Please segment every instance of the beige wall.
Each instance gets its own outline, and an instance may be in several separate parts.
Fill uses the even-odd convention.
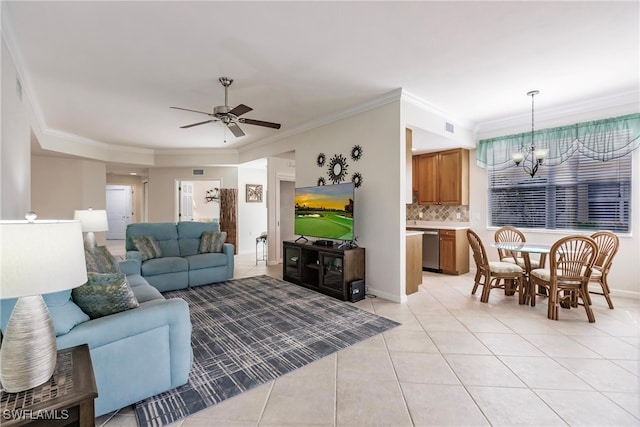
[[[133,212],[132,222],[143,222],[143,178],[136,176],[120,175],[108,174],[106,178],[106,185],[122,185],[131,186],[133,190],[132,204]]]
[[[182,180],[193,180],[192,168],[152,168],[149,170],[148,191],[148,218],[149,222],[172,222],[176,221],[177,208],[176,197],[176,182]],[[199,176],[196,178],[215,179],[220,180],[223,188],[237,188],[238,182],[238,172],[236,167],[210,167],[202,168],[205,172],[204,176]]]
[[[73,219],[74,210],[91,208],[98,209],[105,209],[106,168],[104,163],[90,160],[83,160],[55,157],[48,157],[35,155],[31,157],[32,166],[31,170],[32,194],[31,206],[40,218]]]

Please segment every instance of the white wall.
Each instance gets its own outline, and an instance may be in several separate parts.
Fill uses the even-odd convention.
[[[207,202],[206,198],[207,191],[212,190],[215,188],[221,188],[221,183],[217,180],[192,180],[190,181],[193,186],[193,199],[194,203],[193,212],[194,221],[207,221],[217,219],[219,223],[220,211],[220,200]]]
[[[404,172],[405,151],[404,142],[404,130],[400,125],[400,101],[394,101],[373,109],[286,138],[285,145],[295,146],[296,187],[316,185],[318,178],[323,176],[329,185],[327,173],[328,161],[336,154],[340,154],[347,159],[347,178],[350,182],[353,172],[360,172],[363,178],[363,185],[356,190],[354,207],[358,244],[366,249],[366,284],[369,293],[397,302],[407,300],[404,292],[405,280],[404,252],[405,248],[404,233],[405,207],[399,178]],[[353,161],[350,155],[353,145],[361,145],[363,154],[359,161]],[[326,155],[327,163],[321,169],[315,162],[320,151]]]
[[[28,108],[26,94],[22,95],[22,102],[17,95],[16,84],[18,74],[13,60],[7,47],[4,37],[2,37],[1,56],[1,74],[0,95],[1,100],[0,109],[1,113],[0,122],[0,219],[23,219],[26,212],[30,210],[31,189],[30,174],[30,133]]]
[[[268,181],[268,188],[272,189],[266,193],[267,208],[268,256],[267,264],[276,265],[282,257],[281,253],[282,249],[282,239],[278,238],[278,232],[280,216],[279,205],[279,190],[280,192],[279,180],[285,178],[289,180],[293,179],[295,182],[296,172],[295,154],[292,158],[270,157],[267,158]]]
[[[640,150],[636,150],[633,154],[632,199],[632,222],[631,226],[632,234],[626,235],[619,235],[620,245],[619,250],[614,260],[608,281],[613,295],[621,295],[640,298],[640,263],[638,262],[640,250]],[[471,226],[480,236],[484,242],[492,242],[495,228],[487,228],[487,183],[486,170],[476,166],[477,151],[473,149],[470,153],[470,220]],[[604,111],[594,111],[587,114],[575,115],[566,115],[561,118],[555,118],[544,121],[536,122],[536,128],[541,129],[549,127],[567,125],[584,121],[602,119],[636,112],[637,104]],[[559,231],[549,232],[534,230],[524,230],[528,240],[551,244],[561,237],[571,234]],[[515,127],[501,132],[495,131],[481,135],[480,139],[526,131],[526,129]],[[487,252],[491,260],[497,260],[497,251],[487,247]]]
[[[267,232],[267,200],[266,196],[267,192],[267,167],[259,169],[254,168],[238,167],[238,253],[255,253],[256,247],[256,243],[255,239],[263,232]],[[246,202],[246,184],[258,184],[263,186],[263,198],[262,202]]]

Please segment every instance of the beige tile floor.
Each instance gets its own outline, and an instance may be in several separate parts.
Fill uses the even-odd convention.
[[[615,297],[615,310],[609,310],[601,297],[594,296],[595,324],[589,324],[583,309],[561,310],[559,321],[547,320],[545,300],[534,308],[518,305],[515,297],[506,297],[497,290],[492,293],[488,304],[481,304],[477,296],[470,296],[473,275],[452,276],[424,273],[421,289],[401,305],[378,298],[368,298],[356,304],[360,308],[401,322],[402,326],[341,351],[259,387],[174,423],[172,427],[217,426],[394,426],[496,425],[515,426],[534,425],[611,426],[640,425],[640,301]],[[236,277],[264,274],[281,278],[281,266],[255,265],[254,254],[236,256]],[[96,419],[96,425],[111,427],[137,425],[132,410],[127,408]]]

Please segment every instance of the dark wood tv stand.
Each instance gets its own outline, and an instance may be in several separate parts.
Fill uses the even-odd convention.
[[[306,243],[290,241],[283,241],[283,279],[290,282],[346,301],[350,300],[349,291],[349,286],[353,281],[365,279],[365,249],[360,247],[354,248],[339,248],[337,244],[330,246],[313,245],[311,241]]]

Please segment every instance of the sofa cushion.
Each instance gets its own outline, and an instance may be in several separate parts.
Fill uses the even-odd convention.
[[[199,254],[208,253],[221,253],[222,251],[223,245],[227,237],[227,233],[225,232],[207,231],[202,233],[200,243]]]
[[[144,285],[139,283],[135,285],[130,282],[131,288],[138,302],[141,304],[148,301],[159,299],[165,299],[162,295],[159,290],[149,284],[145,281]],[[129,275],[127,279],[129,282]]]
[[[178,244],[178,232],[175,223],[132,223],[127,226],[126,234],[127,238],[126,242],[126,247],[127,251],[137,250],[132,241],[132,237],[143,236],[153,236],[159,247],[163,257],[176,257],[180,255]]]
[[[114,256],[109,252],[106,246],[97,246],[92,249],[85,249],[85,257],[87,270],[88,272],[107,273],[116,273],[120,272],[118,263]]]
[[[143,261],[160,257],[163,255],[158,244],[153,236],[135,236],[131,238],[131,239],[138,252],[140,252]]]
[[[203,254],[192,255],[184,258],[188,259],[189,269],[194,270],[222,266],[226,266],[228,262],[228,259],[226,255],[222,253],[207,253]]]
[[[142,265],[141,270],[143,276],[151,276],[169,273],[181,272],[188,271],[189,266],[187,260],[181,257],[164,257],[145,261]]]
[[[72,290],[72,295],[74,300],[82,310],[92,318],[96,318],[105,316],[138,307],[139,303],[126,279],[125,275],[121,273],[112,274],[108,273],[88,273],[88,282],[81,286]]]
[[[43,299],[47,305],[55,330],[56,336],[60,336],[66,334],[75,326],[86,321],[90,320],[89,316],[80,309],[71,299],[71,290],[65,290],[59,292],[43,295]],[[17,298],[0,300],[0,329],[4,331],[11,315],[14,307],[17,302]]]
[[[178,241],[180,252],[180,256],[187,256],[199,253],[199,250],[201,242],[200,240],[203,232],[212,231],[220,231],[218,222],[216,221],[210,222],[184,221],[177,223]]]

